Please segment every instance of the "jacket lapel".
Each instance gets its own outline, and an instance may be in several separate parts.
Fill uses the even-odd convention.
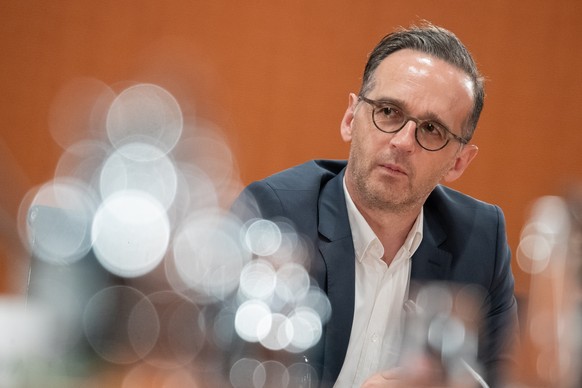
[[[319,220],[318,229],[320,233],[318,247],[325,265],[325,284],[319,285],[325,288],[332,310],[332,315],[326,326],[323,352],[324,380],[335,381],[339,374],[345,358],[350,337],[353,319],[355,298],[355,255],[343,188],[344,170],[333,178],[323,187],[319,201]],[[445,243],[447,236],[444,228],[436,214],[435,204],[427,200],[424,211],[423,240],[412,259],[411,282],[438,281],[448,280],[453,255],[445,249]],[[415,296],[415,286],[411,283],[411,297]]]
[[[444,281],[448,280],[452,259],[452,254],[446,250],[445,243],[447,236],[444,228],[436,214],[432,201],[427,201],[424,208],[423,240],[412,258],[410,298],[415,299],[417,288],[414,283],[420,283],[430,281]]]
[[[326,273],[326,284],[322,285],[325,289],[332,308],[332,315],[326,327],[323,361],[325,367],[323,379],[332,381],[336,380],[343,364],[349,341],[353,319],[355,291],[355,256],[343,188],[343,171],[328,182],[322,190],[319,201],[319,249],[324,261]]]

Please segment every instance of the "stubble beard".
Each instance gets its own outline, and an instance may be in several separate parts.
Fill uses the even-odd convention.
[[[413,183],[414,174],[411,168],[407,169],[409,173],[408,180],[403,187],[401,182],[391,182],[387,179],[374,177],[377,173],[375,169],[380,168],[370,161],[361,161],[355,162],[353,157],[348,170],[350,176],[355,194],[361,205],[371,211],[388,212],[395,214],[401,214],[420,209],[429,195],[446,174],[450,167],[446,166],[434,174],[435,178],[427,182],[423,182],[420,186],[414,188]],[[406,162],[401,164],[406,166]],[[401,161],[403,158],[397,158]]]
[[[362,206],[369,210],[373,211],[388,212],[398,214],[404,213],[408,211],[422,203],[422,199],[410,194],[412,189],[409,183],[405,188],[399,188],[393,185],[388,182],[384,183],[372,180],[370,172],[362,169],[355,168],[351,174],[355,194]]]

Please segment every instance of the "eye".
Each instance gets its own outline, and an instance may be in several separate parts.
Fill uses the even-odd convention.
[[[389,105],[385,105],[377,108],[376,114],[383,119],[398,119],[403,116],[399,109],[393,106]]]
[[[439,138],[445,138],[446,136],[446,132],[445,130],[442,126],[437,123],[431,122],[426,122],[422,123],[421,128],[420,128],[424,134],[432,137]]]

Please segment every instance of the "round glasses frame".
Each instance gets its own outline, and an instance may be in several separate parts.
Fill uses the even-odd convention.
[[[415,141],[424,149],[431,152],[438,151],[444,148],[449,144],[450,140],[455,140],[464,145],[468,144],[469,140],[466,139],[455,134],[445,126],[439,123],[438,125],[444,129],[447,135],[445,143],[441,146],[437,148],[428,148],[419,141],[418,135],[419,127],[426,123],[432,123],[432,120],[421,120],[408,115],[401,109],[397,106],[393,104],[389,104],[385,102],[369,99],[361,95],[357,98],[372,106],[372,120],[376,128],[382,132],[387,133],[398,133],[409,121],[413,121],[416,124],[415,129]],[[386,107],[387,106],[393,106],[401,111],[403,115],[403,122],[401,126],[395,130],[389,131],[384,130],[377,124],[375,116],[378,110]]]

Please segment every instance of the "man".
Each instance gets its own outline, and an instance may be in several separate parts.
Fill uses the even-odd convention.
[[[324,383],[338,387],[387,386],[406,377],[397,367],[404,320],[403,307],[411,296],[412,282],[439,281],[461,285],[472,284],[484,289],[483,324],[480,328],[478,358],[490,383],[495,384],[500,368],[508,358],[508,340],[516,321],[516,307],[504,218],[500,209],[439,185],[459,178],[477,154],[478,148],[470,142],[483,106],[483,81],[470,54],[454,34],[442,28],[427,24],[397,31],[384,37],[369,56],[359,94],[351,94],[340,128],[342,139],[351,143],[348,161],[312,161],[248,185],[241,198],[253,197],[261,217],[269,219],[284,217],[291,221],[300,233],[312,241],[316,251],[310,265],[311,276],[327,294],[332,307],[332,317],[324,328],[322,340],[309,355]],[[414,376],[422,385],[422,376]]]

